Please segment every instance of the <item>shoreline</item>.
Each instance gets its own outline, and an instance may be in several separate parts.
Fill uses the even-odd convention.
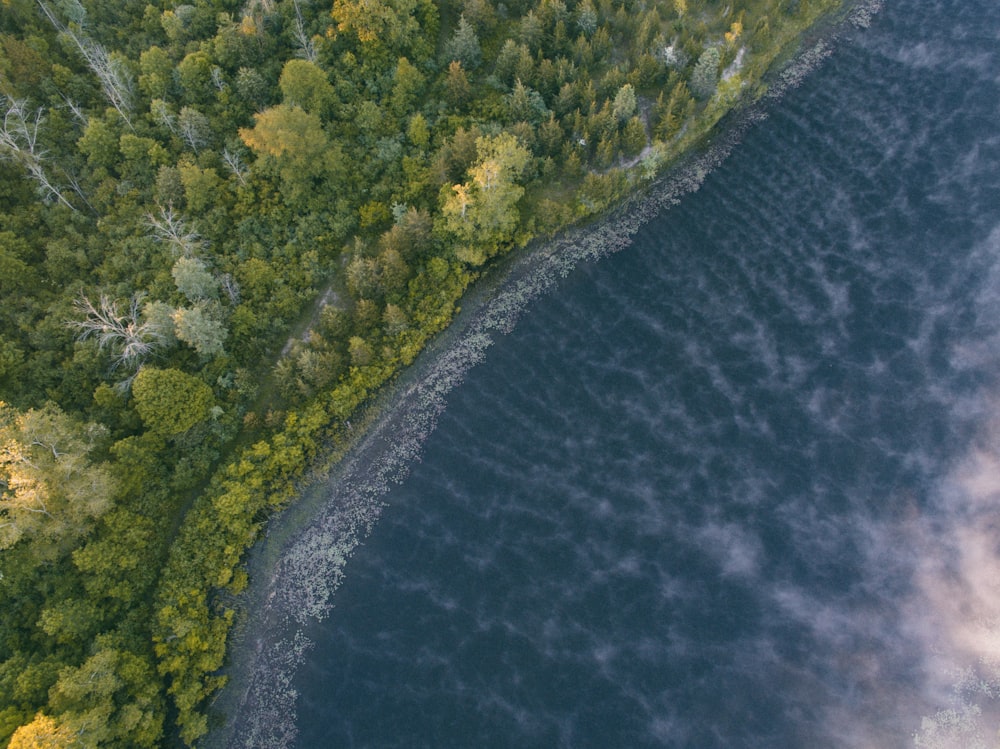
[[[385,504],[383,499],[392,484],[403,480],[446,405],[447,395],[484,356],[498,334],[509,334],[528,305],[584,261],[596,261],[631,245],[632,237],[646,222],[699,188],[707,176],[726,159],[750,128],[768,117],[769,109],[828,56],[839,39],[856,28],[865,28],[881,6],[880,0],[859,0],[808,32],[803,39],[807,46],[789,59],[775,75],[765,96],[726,115],[717,132],[649,185],[637,190],[604,215],[547,240],[538,240],[511,253],[478,280],[461,300],[462,308],[447,329],[430,341],[414,362],[364,407],[365,423],[357,425],[342,458],[333,465],[329,454],[312,473],[296,501],[268,522],[266,532],[247,555],[251,584],[235,603],[240,617],[231,634],[225,673],[231,678],[209,707],[213,715],[229,716],[227,726],[213,728],[199,746],[290,747],[297,733],[293,676],[312,645],[304,633],[311,620],[327,616],[350,555],[372,530]]]

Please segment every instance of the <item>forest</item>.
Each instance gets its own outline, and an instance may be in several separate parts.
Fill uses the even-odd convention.
[[[466,289],[497,257],[601,214],[704,141],[726,112],[765,93],[767,74],[792,54],[805,32],[844,4],[840,0],[426,0],[149,0],[0,0],[0,513],[0,747],[145,747],[194,745],[222,717],[212,712],[238,596],[247,584],[244,556],[272,515],[292,501],[311,464],[351,438],[351,419],[450,322]]]

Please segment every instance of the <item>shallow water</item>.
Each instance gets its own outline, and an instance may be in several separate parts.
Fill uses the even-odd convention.
[[[974,747],[997,735],[1000,643],[1000,454],[996,430],[1000,320],[1000,12],[991,0],[925,0],[889,3],[868,31],[851,34],[821,68],[778,104],[697,192],[646,224],[626,251],[580,267],[530,307],[511,335],[500,337],[455,391],[406,481],[390,490],[372,536],[354,552],[328,618],[303,630],[315,644],[295,676],[298,746],[421,747],[904,747]]]

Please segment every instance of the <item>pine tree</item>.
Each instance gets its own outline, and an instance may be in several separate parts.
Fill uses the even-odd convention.
[[[721,58],[719,50],[715,47],[709,47],[700,56],[691,75],[691,90],[695,97],[704,100],[714,95],[718,84]]]

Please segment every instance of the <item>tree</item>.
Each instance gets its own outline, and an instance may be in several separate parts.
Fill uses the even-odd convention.
[[[177,167],[183,187],[187,207],[191,212],[202,213],[218,203],[220,196],[220,186],[222,182],[214,168],[202,168],[195,164],[183,160]]]
[[[637,156],[643,150],[647,143],[647,137],[645,124],[639,116],[634,116],[627,122],[623,131],[621,141],[623,149],[628,156]]]
[[[238,96],[252,106],[253,111],[260,111],[269,98],[268,84],[257,69],[242,67],[237,71],[236,82],[236,89]]]
[[[390,102],[393,113],[398,117],[403,117],[414,109],[420,95],[426,82],[424,75],[405,57],[400,57],[397,63]]]
[[[71,728],[62,725],[53,718],[39,712],[31,723],[19,727],[14,733],[8,745],[8,749],[66,749],[79,743]]]
[[[718,84],[721,55],[719,49],[715,47],[709,47],[702,53],[697,62],[691,76],[690,88],[695,97],[703,100],[711,97],[715,92]]]
[[[84,35],[79,29],[86,12],[79,3],[76,4],[82,16],[71,26],[66,26],[43,0],[38,0],[38,5],[55,28],[73,42],[91,70],[101,83],[101,87],[106,97],[125,122],[128,127],[132,127],[130,117],[133,105],[133,86],[130,73],[122,58],[107,51],[103,46]]]
[[[172,207],[161,208],[158,216],[151,214],[146,214],[146,224],[152,232],[153,238],[157,241],[169,243],[174,251],[186,256],[195,254],[205,243],[197,232],[192,229],[181,215],[174,211]]]
[[[71,209],[75,210],[49,178],[43,166],[43,160],[45,153],[38,140],[41,125],[44,118],[44,111],[41,107],[33,111],[29,110],[26,100],[15,100],[5,95],[0,106],[4,110],[2,126],[0,130],[0,160],[13,161],[27,170],[29,174],[38,184],[43,196],[54,198]]]
[[[480,63],[482,59],[482,52],[479,40],[474,28],[466,19],[463,14],[459,19],[458,25],[452,37],[445,46],[445,56],[448,61],[457,61],[461,63],[463,68],[467,70],[474,70]]]
[[[197,258],[181,256],[175,262],[171,272],[178,290],[191,302],[217,298],[219,291],[219,283],[208,269],[204,262]]]
[[[538,124],[547,118],[550,114],[545,105],[544,100],[540,93],[524,85],[521,81],[517,80],[511,93],[506,100],[510,120],[515,122],[522,121]]]
[[[530,80],[534,70],[534,61],[528,47],[511,39],[507,39],[501,49],[495,63],[494,73],[498,79],[508,85],[513,85],[516,80]]]
[[[89,528],[90,523],[108,509],[114,484],[109,472],[101,465],[92,463],[89,457],[94,448],[107,437],[107,429],[97,424],[84,424],[66,415],[54,403],[20,413],[0,402],[0,549],[11,547],[24,537],[33,539],[43,555],[48,555],[65,539],[77,538]]]
[[[449,105],[455,108],[460,108],[468,101],[471,96],[471,87],[461,62],[457,60],[452,60],[449,65],[445,85],[445,96]]]
[[[351,360],[351,365],[355,367],[362,367],[371,363],[374,358],[374,353],[370,344],[363,338],[359,336],[354,336],[349,339],[348,349]]]
[[[535,51],[538,49],[544,36],[544,27],[541,21],[532,9],[527,14],[521,18],[518,28],[518,41],[526,45],[530,50]]]
[[[160,369],[145,367],[139,372],[134,381],[132,391],[137,411],[148,429],[162,437],[172,437],[185,432],[208,417],[215,403],[211,388],[199,379],[176,369]]]
[[[193,347],[198,353],[205,357],[212,357],[224,353],[223,344],[227,336],[227,330],[219,318],[217,304],[210,305],[202,302],[190,308],[181,308],[174,311],[173,316],[177,338]]]
[[[297,105],[281,104],[254,115],[255,127],[239,129],[240,137],[263,160],[265,165],[277,169],[289,199],[296,203],[306,200],[314,195],[314,180],[329,177],[337,177],[343,170],[342,152],[339,146],[330,142],[318,115],[307,112]]]
[[[211,136],[211,126],[207,117],[202,113],[193,107],[185,106],[180,111],[177,121],[177,127],[182,138],[191,150],[196,153],[207,145]]]
[[[83,319],[66,321],[67,326],[79,329],[78,340],[96,337],[100,348],[111,350],[113,358],[113,369],[123,365],[127,370],[136,369],[152,352],[160,341],[155,331],[140,315],[141,294],[134,294],[125,309],[120,308],[119,302],[102,294],[96,307],[85,295],[81,295],[73,305],[83,315]]]
[[[679,131],[684,122],[692,113],[695,103],[685,82],[680,80],[671,91],[668,100],[664,102],[661,94],[656,104],[655,113],[658,120],[655,131],[656,137],[662,140],[667,140]]]
[[[140,73],[138,81],[140,90],[152,99],[165,99],[171,86],[173,75],[173,65],[167,52],[157,46],[152,46],[141,53],[139,59]]]
[[[530,153],[508,132],[495,136],[483,136],[476,141],[478,156],[478,163],[470,169],[468,182],[443,189],[444,196],[442,208],[444,230],[459,240],[458,258],[472,265],[480,265],[498,252],[502,245],[511,240],[519,219],[517,203],[525,190],[517,182],[530,158]]]
[[[64,668],[50,691],[50,705],[60,713],[60,721],[74,732],[85,746],[122,746],[155,747],[162,735],[163,709],[151,665],[144,659],[126,650],[114,647],[110,637],[98,637],[98,650],[78,667]]]
[[[315,63],[301,59],[291,59],[285,63],[279,81],[284,103],[300,107],[305,111],[327,119],[332,116],[337,102],[337,96],[324,71]]]
[[[582,34],[587,37],[591,36],[596,31],[598,24],[598,16],[591,0],[584,0],[577,7],[577,14],[576,23]]]
[[[433,9],[417,0],[334,0],[332,15],[337,24],[338,32],[353,33],[364,46],[378,48],[385,47],[397,53],[406,53],[411,48],[421,47],[421,27],[419,17],[425,24],[434,22]]]
[[[176,71],[179,83],[185,99],[193,103],[206,103],[213,97],[212,64],[211,59],[205,51],[197,50],[186,55],[177,66]]]
[[[618,91],[614,99],[612,107],[612,112],[616,120],[621,124],[626,122],[637,112],[637,100],[634,88],[630,83],[626,83]]]

